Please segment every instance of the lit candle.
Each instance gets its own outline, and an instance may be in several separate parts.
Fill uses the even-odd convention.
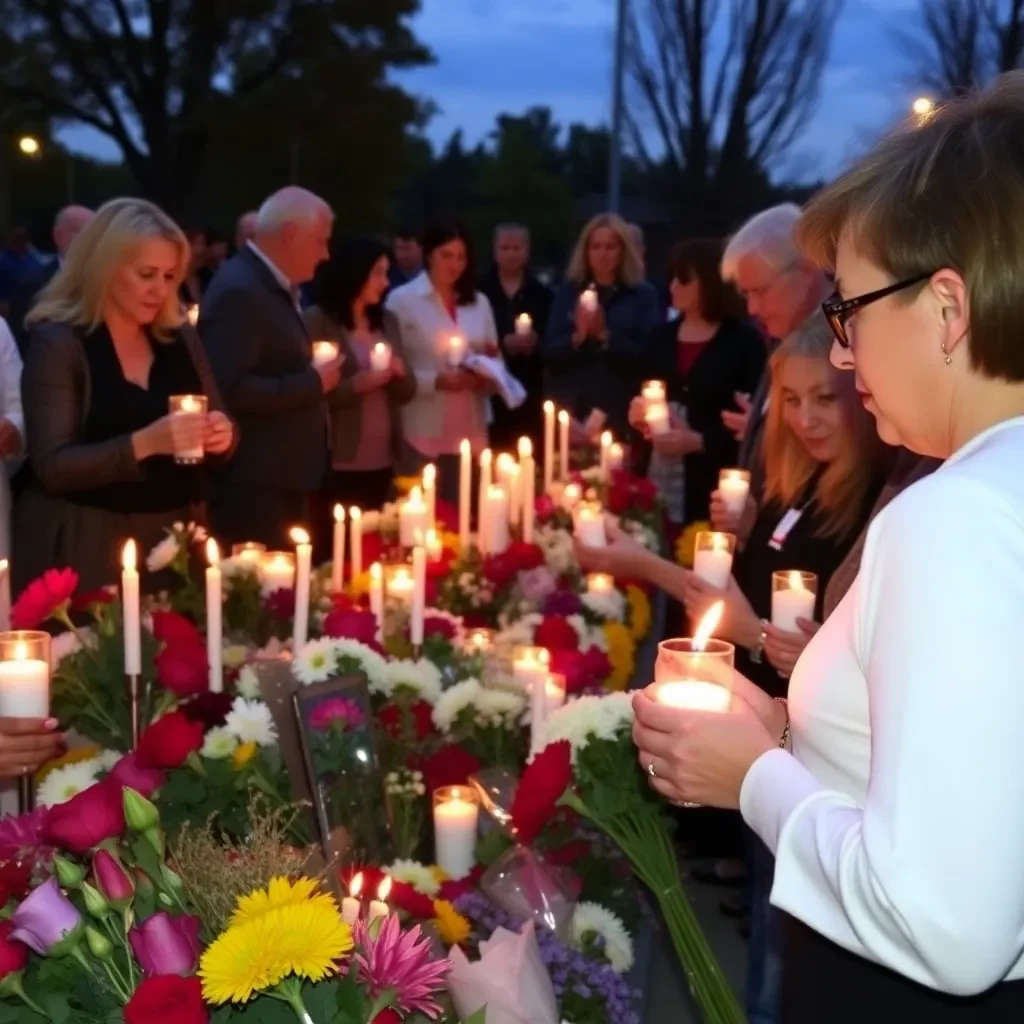
[[[667,433],[670,429],[670,416],[667,404],[662,402],[648,404],[644,413],[645,422],[652,436],[657,436]]]
[[[664,641],[659,647],[659,658],[656,667],[656,682],[650,690],[653,699],[666,706],[713,712],[726,712],[729,708],[735,649],[731,643],[710,639],[725,609],[722,601],[713,604],[701,621],[692,639]],[[664,657],[669,678],[662,678],[661,666]]]
[[[515,333],[519,336],[529,335],[533,330],[532,318],[529,313],[524,312],[518,315],[515,320]]]
[[[433,526],[436,521],[437,468],[435,464],[431,463],[424,467],[422,478],[423,495],[427,507],[428,521],[428,528]]]
[[[735,545],[735,536],[725,533],[701,531],[696,535],[693,570],[696,575],[713,587],[723,591],[727,589],[732,570]]]
[[[469,633],[466,639],[466,646],[468,651],[473,654],[482,655],[488,653],[493,644],[495,632],[491,629],[485,628],[476,628]]]
[[[368,916],[370,924],[378,918],[385,917],[390,913],[387,901],[391,891],[392,885],[392,881],[390,877],[385,877],[381,882],[378,887],[376,899],[372,900],[369,905]]]
[[[288,552],[268,552],[261,563],[260,570],[263,594],[268,595],[279,590],[292,590],[295,585],[295,556]]]
[[[195,327],[198,323],[200,312],[200,308],[198,303],[193,303],[188,305],[186,312],[186,317],[190,326]]]
[[[413,575],[414,586],[412,595],[410,625],[410,639],[414,648],[419,648],[423,645],[424,633],[424,624],[426,600],[426,550],[420,543],[413,547],[412,557]],[[418,540],[423,541],[421,535]]]
[[[392,598],[398,603],[407,608],[411,607],[415,585],[413,575],[409,567],[405,565],[395,567],[387,581],[387,598]]]
[[[655,691],[657,702],[667,706],[702,711],[723,712],[728,710],[730,699],[730,692],[721,684],[692,679],[664,682],[657,685]]]
[[[507,508],[509,524],[515,526],[518,522],[518,484],[519,468],[514,458],[507,453],[501,453],[496,460],[497,482],[505,491],[508,498]]]
[[[297,653],[306,643],[308,639],[311,581],[312,546],[309,534],[303,529],[295,527],[290,532],[290,538],[296,545],[295,612],[293,634],[293,650]]]
[[[560,475],[562,480],[568,480],[570,471],[569,460],[569,435],[570,417],[568,411],[562,410],[558,412],[559,432],[559,455]]]
[[[658,380],[651,380],[643,383],[641,393],[645,405],[665,403],[666,399],[666,386],[664,381]]]
[[[543,479],[544,494],[547,494],[554,478],[554,464],[555,450],[554,446],[555,428],[555,410],[554,403],[550,401],[543,402],[544,424]]]
[[[534,755],[542,749],[541,740],[544,724],[552,712],[564,704],[566,696],[565,677],[546,673],[542,677],[537,679],[531,689],[531,750]]]
[[[561,506],[571,513],[578,506],[582,498],[582,489],[580,484],[574,483],[569,483],[564,486],[561,496]]]
[[[581,307],[589,313],[596,312],[599,304],[599,298],[597,290],[592,285],[581,293],[579,300]]]
[[[175,461],[180,464],[195,464],[203,461],[204,457],[203,430],[208,406],[206,395],[170,395],[168,402],[172,443]]]
[[[0,717],[10,718],[47,719],[50,713],[50,635],[40,632],[17,632],[0,634]]]
[[[582,502],[575,513],[575,536],[582,545],[589,547],[603,547],[607,544],[604,519],[604,511],[599,502]]]
[[[483,450],[480,455],[479,464],[480,476],[478,494],[478,518],[477,527],[478,547],[482,555],[487,553],[486,543],[487,533],[486,519],[487,515],[487,495],[492,482],[492,463],[493,457],[490,448]]]
[[[370,351],[370,360],[371,370],[378,372],[386,371],[390,369],[392,360],[392,350],[389,344],[382,342],[377,342]]]
[[[474,865],[479,809],[476,794],[467,786],[449,786],[436,789],[433,796],[433,812],[435,839],[435,863],[450,878],[458,880],[470,874]]]
[[[264,559],[266,554],[266,545],[255,542],[246,542],[233,545],[232,550],[232,558],[251,565],[258,570],[261,563]]]
[[[357,922],[361,913],[361,901],[360,896],[364,882],[364,873],[358,872],[349,883],[349,895],[343,898],[342,905],[342,916],[344,921],[351,926]]]
[[[610,474],[622,469],[624,464],[624,448],[622,444],[618,443],[613,443],[609,451],[608,465]]]
[[[375,616],[376,626],[375,641],[382,644],[383,638],[384,610],[384,592],[383,569],[379,562],[374,562],[370,568],[370,586],[369,591],[370,611]]]
[[[527,692],[532,693],[535,688],[542,688],[549,675],[550,653],[546,648],[538,647],[523,647],[518,649],[513,653],[512,676]]]
[[[344,588],[344,568],[346,521],[345,508],[340,504],[335,504],[333,511],[334,524],[333,533],[332,564],[332,593],[341,593]]]
[[[312,343],[312,359],[314,367],[323,367],[337,360],[339,355],[339,348],[336,342],[320,340]]]
[[[441,561],[444,551],[443,542],[439,532],[436,528],[432,528],[427,531],[425,542],[428,559],[433,562],[437,562]]]
[[[751,477],[749,471],[738,469],[723,469],[720,473],[718,486],[719,496],[730,515],[741,516],[745,510],[749,494]]]
[[[471,493],[471,446],[468,439],[463,439],[460,444],[459,513],[459,532],[460,548],[463,554],[468,553],[470,541]]]
[[[137,676],[141,674],[141,619],[139,574],[137,568],[137,548],[134,540],[128,540],[123,547],[121,583],[122,592],[124,647],[124,671],[127,676]]]
[[[587,593],[593,595],[606,595],[612,593],[614,589],[614,581],[612,576],[604,573],[591,573],[586,576]]]
[[[467,344],[464,338],[459,335],[454,335],[449,338],[447,346],[447,355],[449,366],[455,369],[459,368],[465,358],[467,350]]]
[[[771,621],[773,626],[790,633],[801,633],[797,619],[814,620],[818,579],[814,573],[795,571],[780,571],[773,573],[772,584]]]
[[[606,430],[602,432],[600,439],[600,472],[602,481],[606,483],[610,480],[610,452],[613,441],[612,433]]]
[[[208,538],[206,546],[208,566],[205,572],[207,651],[209,671],[209,690],[213,693],[220,693],[223,689],[222,653],[223,649],[222,620],[223,603],[222,588],[222,573],[220,567],[220,555],[217,543],[213,538]]]
[[[0,558],[0,631],[5,632],[10,629],[11,595],[10,587],[9,560]]]
[[[429,509],[423,498],[423,493],[419,485],[411,488],[408,498],[401,505],[399,511],[399,539],[402,547],[414,547],[417,531],[422,536],[429,527],[428,517]]]
[[[527,437],[521,437],[518,442],[518,450],[520,462],[520,487],[522,511],[522,540],[526,543],[533,543],[533,538],[535,511],[535,491],[536,473],[531,439]]]
[[[357,580],[363,571],[362,564],[363,553],[361,508],[352,507],[349,512],[351,531],[351,563],[352,581]]]
[[[484,530],[482,548],[489,555],[503,554],[507,549],[510,541],[509,518],[509,499],[504,488],[499,485],[490,485],[485,500]]]

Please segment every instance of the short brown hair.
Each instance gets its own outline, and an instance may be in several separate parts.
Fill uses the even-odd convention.
[[[970,302],[969,352],[972,366],[989,377],[1024,381],[1024,349],[1019,320],[1024,306],[1024,71],[1002,75],[989,89],[952,100],[926,117],[913,119],[881,141],[872,152],[810,201],[797,227],[797,241],[812,260],[833,269],[839,236],[848,227],[855,233],[857,250],[899,282],[950,267],[964,277]],[[919,288],[900,294],[906,301],[919,293]]]
[[[725,245],[721,239],[697,238],[683,241],[675,246],[671,252],[669,264],[669,281],[676,280],[685,285],[695,276],[700,288],[701,314],[707,321],[715,322],[746,317],[745,303],[733,286],[724,280],[721,273],[721,267]]]

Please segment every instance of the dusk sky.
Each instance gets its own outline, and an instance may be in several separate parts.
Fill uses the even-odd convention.
[[[549,105],[559,122],[608,123],[610,106],[614,0],[424,0],[422,12],[414,21],[417,34],[436,56],[435,65],[396,76],[408,89],[433,100],[441,110],[427,131],[438,145],[460,126],[471,144],[488,135],[499,112],[520,112],[534,105]],[[906,110],[916,91],[911,72],[894,26],[913,26],[917,21],[918,0],[846,0],[834,34],[830,65],[824,80],[820,106],[787,166],[772,173],[774,177],[810,179],[832,173]],[[117,153],[109,142],[77,130],[68,138],[73,144],[110,158]]]

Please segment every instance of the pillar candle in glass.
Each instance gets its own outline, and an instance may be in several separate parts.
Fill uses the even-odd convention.
[[[731,575],[736,543],[735,535],[718,532],[702,531],[697,533],[695,541],[693,572],[700,578],[716,589],[726,591]]]
[[[462,364],[467,354],[467,344],[465,339],[460,335],[453,335],[448,339],[447,346],[447,356],[449,367],[455,369],[459,368]]]
[[[642,383],[641,395],[645,403],[645,407],[651,404],[664,404],[666,401],[666,386],[664,381],[658,380],[649,380]]]
[[[363,569],[362,516],[360,507],[352,506],[349,513],[351,532],[351,566],[352,580],[355,581],[360,577]]]
[[[607,595],[612,593],[614,589],[614,580],[612,576],[604,573],[591,573],[586,576],[587,593],[593,595]]]
[[[190,326],[195,327],[198,323],[200,315],[200,307],[198,303],[190,303],[186,309],[186,319]]]
[[[495,484],[489,487],[485,501],[484,529],[481,547],[488,555],[496,555],[504,553],[507,549],[510,541],[509,518],[509,497],[504,488]]]
[[[375,899],[371,900],[368,909],[368,921],[372,922],[378,918],[386,917],[390,911],[387,901],[392,888],[392,881],[389,876],[385,876],[379,884]]]
[[[584,310],[590,313],[596,312],[599,305],[599,296],[595,287],[591,286],[582,292],[579,298],[579,303]]]
[[[137,549],[135,540],[128,540],[123,547],[121,582],[124,647],[124,671],[126,676],[139,676],[141,672],[141,627],[140,582],[137,567]]]
[[[410,566],[403,564],[389,567],[386,573],[385,590],[387,599],[396,603],[407,609],[411,609],[415,583]]]
[[[715,639],[708,639],[702,643],[697,637],[663,641],[660,645],[655,670],[655,681],[649,691],[654,700],[668,706],[705,711],[726,712],[730,705],[735,649],[731,643]]]
[[[479,812],[478,798],[474,790],[467,786],[445,786],[435,790],[433,796],[433,813],[435,840],[435,864],[452,879],[461,879],[469,875],[474,866]]]
[[[481,452],[479,460],[479,478],[477,530],[478,546],[481,554],[488,554],[486,546],[487,530],[486,520],[487,516],[487,495],[492,482],[492,469],[493,455],[491,449],[487,448]]]
[[[528,692],[532,692],[534,688],[543,686],[549,674],[550,654],[546,648],[538,647],[519,647],[513,652],[512,673],[513,679],[517,682]]]
[[[382,372],[390,369],[392,360],[392,351],[390,345],[384,342],[377,342],[371,350],[370,357],[371,370],[378,372]]]
[[[295,586],[295,555],[290,552],[268,552],[261,563],[260,571],[263,595],[268,595],[279,590],[292,590]]]
[[[607,542],[603,508],[599,502],[581,502],[575,513],[575,535],[581,544],[590,547],[600,547],[605,546]]]
[[[422,484],[424,501],[427,507],[427,529],[433,527],[436,521],[437,466],[433,463],[429,463],[424,467],[422,475]]]
[[[11,718],[46,719],[50,713],[51,638],[49,634],[39,631],[8,631],[0,634],[0,717]]]
[[[424,627],[426,600],[426,550],[424,546],[418,545],[413,548],[412,557],[412,566],[414,586],[412,595],[410,621],[410,640],[414,648],[422,647],[424,636]]]
[[[535,490],[536,474],[532,442],[529,437],[521,437],[518,442],[518,451],[520,462],[520,484],[522,515],[522,538],[525,543],[533,543],[533,535],[535,511]]]
[[[424,535],[429,527],[429,509],[420,486],[412,486],[408,496],[401,504],[399,510],[399,540],[402,547],[409,548],[413,547],[416,542],[416,534]]]
[[[602,431],[600,439],[600,468],[601,480],[606,483],[610,480],[610,453],[613,442],[613,437],[611,431]]]
[[[582,488],[580,484],[574,483],[569,483],[564,486],[561,493],[561,504],[563,508],[571,513],[576,509],[582,499]]]
[[[727,510],[733,515],[739,516],[743,514],[746,506],[750,490],[751,475],[749,471],[740,469],[723,469],[720,473],[718,487],[719,495]]]
[[[232,545],[231,551],[232,559],[240,561],[250,565],[257,570],[265,557],[267,549],[264,544],[256,542],[245,542]]]
[[[658,436],[669,432],[671,425],[669,409],[667,404],[662,402],[648,404],[644,412],[644,418],[651,435]]]
[[[307,531],[296,526],[290,530],[290,538],[296,546],[295,609],[293,628],[293,651],[298,652],[308,641],[311,581],[312,543]]]
[[[220,566],[220,555],[218,546],[214,538],[208,538],[206,546],[208,566],[205,572],[206,596],[206,623],[207,651],[209,670],[209,690],[213,693],[220,693],[223,689],[223,628],[222,624],[223,602],[222,573]]]
[[[376,562],[370,566],[370,580],[369,593],[370,611],[374,615],[376,623],[376,630],[375,639],[378,643],[382,643],[383,639],[384,613],[384,577],[382,563]]]
[[[459,509],[459,532],[460,548],[463,555],[468,554],[470,542],[470,521],[472,500],[471,493],[472,459],[470,440],[464,438],[460,443]]]
[[[543,468],[543,493],[547,493],[555,477],[554,469],[555,451],[555,407],[553,401],[544,401],[543,406],[544,433]]]
[[[175,462],[179,464],[195,464],[203,461],[204,456],[203,432],[206,419],[208,404],[206,395],[171,395],[168,400],[172,441]]]
[[[570,471],[569,450],[570,416],[566,410],[560,410],[558,414],[559,432],[559,460],[560,478],[564,481],[568,480]]]
[[[516,335],[521,336],[529,335],[533,329],[533,325],[532,318],[529,313],[524,312],[518,315],[515,320],[515,331]]]
[[[617,442],[612,444],[609,453],[609,459],[608,461],[610,474],[623,469],[625,452],[622,444]]]
[[[324,367],[337,360],[339,356],[339,347],[336,342],[325,340],[313,341],[312,348],[312,362],[315,367]]]
[[[566,687],[565,676],[547,673],[543,677],[536,680],[530,692],[531,718],[531,751],[535,754],[541,750],[544,724],[552,712],[564,704],[566,697]]]
[[[350,881],[348,887],[348,895],[343,898],[341,907],[343,920],[352,927],[359,920],[361,912],[361,894],[364,882],[364,876],[362,872],[358,872]]]
[[[344,568],[346,523],[345,508],[340,504],[335,504],[333,511],[333,517],[334,521],[332,547],[332,592],[337,594],[342,592],[344,588]]]
[[[772,584],[771,624],[784,632],[798,633],[802,632],[798,624],[798,618],[814,622],[816,599],[818,588],[818,577],[813,572],[792,571],[773,571]]]

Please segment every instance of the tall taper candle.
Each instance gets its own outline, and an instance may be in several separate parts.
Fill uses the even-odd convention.
[[[124,646],[124,671],[127,676],[137,676],[141,674],[141,620],[139,575],[137,569],[137,548],[134,540],[128,540],[123,548],[121,581],[122,593]]]
[[[478,520],[477,527],[478,547],[482,555],[487,553],[486,543],[487,495],[492,482],[492,451],[488,448],[481,452],[479,463],[480,467],[480,477],[478,493]]]
[[[304,529],[296,527],[290,531],[291,540],[296,544],[296,565],[295,610],[293,637],[293,653],[296,654],[306,644],[308,637],[311,579],[312,546],[309,535]]]
[[[569,439],[570,417],[568,411],[562,410],[558,413],[559,429],[559,458],[560,480],[569,481]]]
[[[460,546],[463,556],[468,553],[470,540],[471,488],[471,446],[468,439],[463,439],[460,443],[460,475],[459,498],[459,532]]]
[[[370,610],[376,620],[376,631],[375,640],[379,643],[383,641],[384,592],[383,569],[381,563],[375,562],[370,568],[370,586],[369,590]]]
[[[357,580],[363,571],[362,564],[363,547],[362,542],[362,521],[360,508],[353,506],[350,510],[349,515],[351,526],[351,563],[352,581]]]
[[[333,510],[334,522],[332,560],[332,593],[341,593],[344,588],[344,567],[346,520],[345,510],[342,505],[336,504]]]
[[[436,521],[436,492],[437,468],[435,464],[431,463],[424,467],[422,475],[422,486],[424,499],[428,510],[428,521],[426,529],[432,528]]]
[[[610,482],[610,452],[613,441],[613,437],[611,431],[606,430],[601,434],[600,441],[600,469],[601,479],[604,484]]]
[[[522,538],[525,543],[533,543],[534,512],[535,502],[535,467],[532,443],[529,437],[521,437],[518,443],[518,450],[520,461],[520,477],[519,482],[522,501]]]
[[[0,564],[0,632],[10,631],[10,619],[11,603],[10,580],[9,563],[8,559],[1,559]]]
[[[209,670],[209,689],[211,693],[220,693],[223,689],[223,676],[222,655],[223,647],[222,624],[223,599],[222,592],[222,573],[220,567],[220,555],[218,546],[214,538],[208,538],[206,546],[208,565],[205,573],[206,591],[206,613],[207,651]]]
[[[546,495],[554,479],[554,450],[555,422],[555,409],[553,401],[545,401],[543,405],[544,417],[543,481],[543,493]]]
[[[411,606],[410,625],[410,640],[415,650],[423,645],[426,596],[426,549],[422,545],[423,537],[418,537],[420,543],[412,549],[412,559],[414,586]]]

